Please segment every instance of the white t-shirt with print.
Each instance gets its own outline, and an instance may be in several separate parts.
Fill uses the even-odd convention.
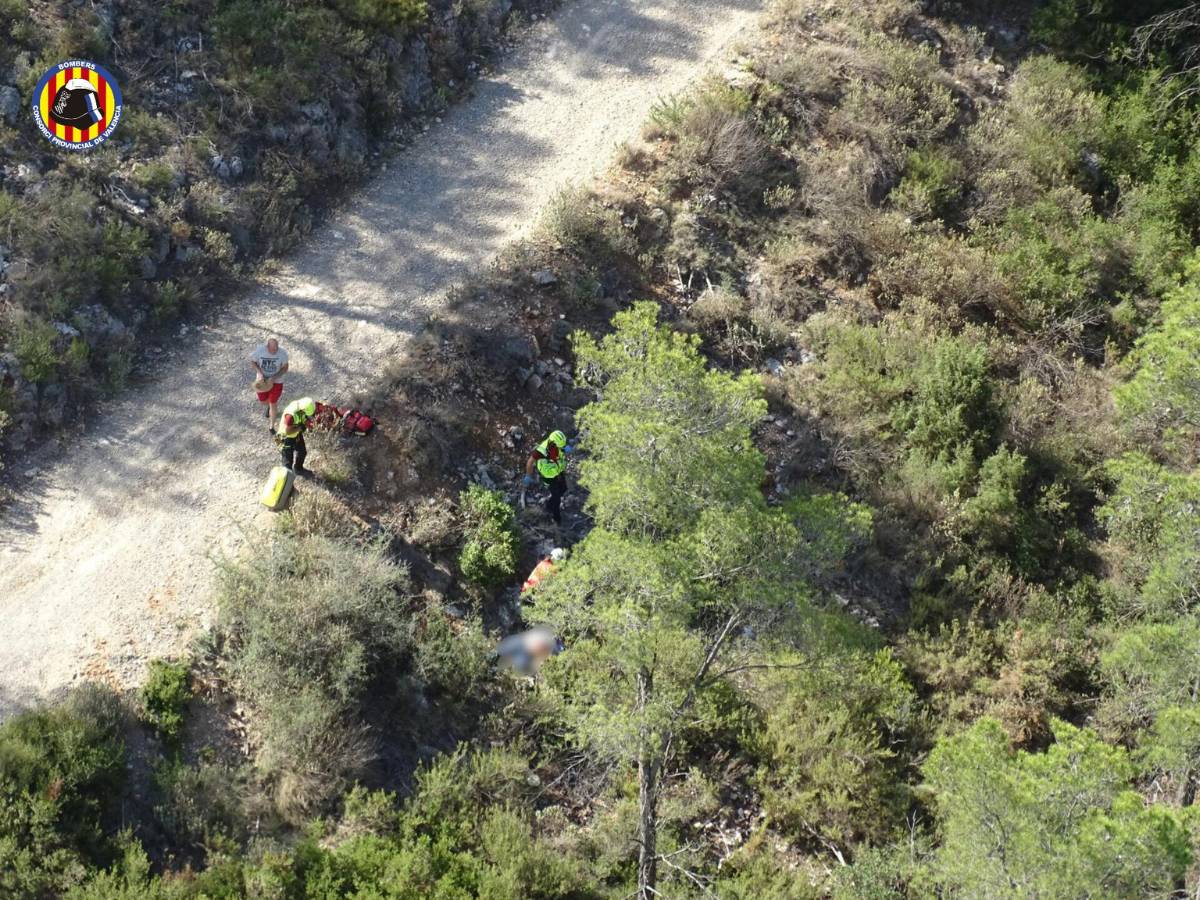
[[[270,353],[265,344],[258,346],[252,354],[251,358],[259,367],[265,377],[270,378],[275,377],[277,381],[282,379],[276,376],[279,371],[288,361],[288,353],[280,346],[275,354]]]

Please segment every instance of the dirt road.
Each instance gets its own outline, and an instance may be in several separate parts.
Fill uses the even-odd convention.
[[[552,19],[537,24],[526,41],[491,76],[334,216],[271,278],[255,286],[210,328],[190,330],[165,349],[155,369],[166,373],[100,412],[66,452],[18,463],[18,471],[37,470],[0,525],[0,718],[85,676],[130,686],[142,678],[147,658],[175,651],[212,618],[213,551],[236,549],[257,512],[256,489],[277,457],[248,386],[247,352],[268,333],[277,335],[292,355],[285,396],[345,396],[369,380],[394,342],[403,340],[454,283],[521,234],[557,189],[602,171],[618,143],[635,135],[656,98],[682,88],[730,46],[755,17],[762,0],[577,0]]]

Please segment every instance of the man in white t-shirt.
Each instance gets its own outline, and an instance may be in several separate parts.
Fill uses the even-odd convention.
[[[267,408],[266,414],[269,421],[269,432],[274,435],[277,415],[277,405],[283,391],[283,375],[289,370],[288,353],[279,346],[278,342],[273,336],[253,351],[250,361],[256,373],[254,388],[259,402],[265,404]]]

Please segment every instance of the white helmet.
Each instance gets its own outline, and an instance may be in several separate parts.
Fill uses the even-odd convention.
[[[566,550],[562,548],[554,548],[551,552],[550,557],[552,561],[559,562],[566,558],[567,554]]]

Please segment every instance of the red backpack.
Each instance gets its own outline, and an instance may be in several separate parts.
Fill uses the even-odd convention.
[[[343,430],[347,433],[364,435],[370,432],[375,425],[374,419],[359,410],[348,408],[344,410],[339,409],[338,412],[341,417]]]

